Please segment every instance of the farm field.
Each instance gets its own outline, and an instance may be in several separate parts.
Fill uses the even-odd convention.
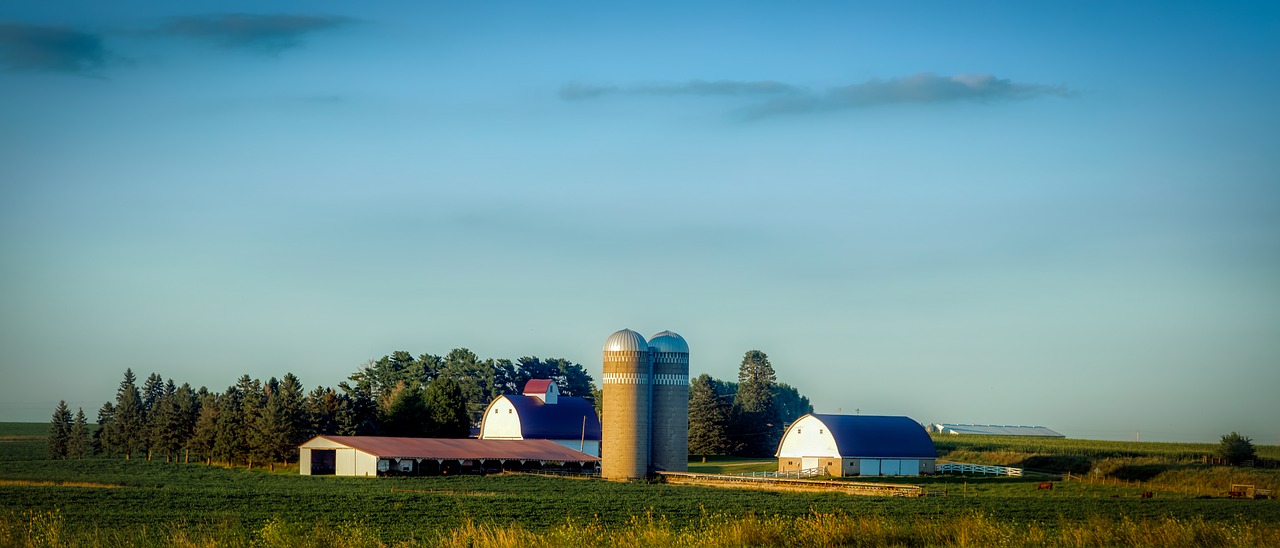
[[[576,545],[664,546],[669,545],[853,545],[1072,544],[1071,539],[1101,539],[1093,544],[1192,544],[1256,546],[1280,544],[1280,503],[1274,500],[1230,500],[1222,497],[1204,498],[1176,491],[1158,491],[1153,499],[1139,499],[1141,488],[1113,484],[1057,483],[1052,491],[1036,490],[1038,480],[1015,478],[938,477],[909,479],[948,496],[913,498],[858,497],[834,493],[786,493],[519,475],[439,478],[376,478],[303,477],[295,469],[262,470],[123,459],[46,460],[40,440],[7,438],[0,445],[0,545],[180,545],[210,541],[222,545]],[[709,459],[707,464],[737,468],[765,465],[763,461]],[[13,431],[0,426],[0,437]]]

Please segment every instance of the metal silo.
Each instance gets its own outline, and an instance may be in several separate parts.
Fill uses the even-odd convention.
[[[652,360],[647,343],[639,333],[626,329],[613,333],[606,341],[603,351],[603,400],[601,463],[604,479],[625,479],[642,478],[647,475],[650,453],[650,428]]]
[[[682,336],[670,331],[664,331],[653,336],[648,343],[653,363],[653,381],[651,443],[651,464],[654,470],[687,472],[688,448],[689,348]]]

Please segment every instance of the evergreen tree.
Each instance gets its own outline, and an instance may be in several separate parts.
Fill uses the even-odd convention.
[[[47,442],[47,451],[50,459],[66,459],[68,455],[68,444],[71,436],[72,424],[72,416],[65,401],[60,401],[52,416]]]
[[[800,394],[797,389],[785,383],[778,383],[773,389],[773,398],[778,412],[780,423],[784,429],[800,417],[813,412],[813,408],[808,398]]]
[[[773,393],[776,383],[776,375],[766,354],[758,350],[751,350],[746,353],[740,366],[738,386],[734,401],[734,441],[741,446],[743,454],[750,456],[765,456],[773,454],[781,437],[783,427],[774,402]]]
[[[443,368],[437,378],[448,376],[456,381],[466,400],[466,408],[469,415],[469,421],[478,423],[484,410],[494,397],[495,373],[491,362],[482,361],[470,350],[464,348],[452,349],[444,359]]]
[[[111,433],[114,429],[113,425],[115,409],[113,403],[107,402],[98,410],[97,421],[98,428],[93,432],[93,452],[108,455],[115,453],[116,449]]]
[[[135,383],[136,378],[130,369],[127,369],[117,393],[114,416],[111,425],[111,440],[115,450],[124,453],[127,461],[132,454],[144,448],[146,423],[140,395]]]
[[[257,445],[265,440],[256,433],[255,427],[266,404],[266,392],[261,381],[256,379],[252,379],[247,374],[241,376],[237,381],[236,387],[240,397],[240,406],[241,416],[239,420],[241,427],[239,431],[241,438],[238,443],[239,452],[234,456],[245,460],[249,469],[253,469],[255,456],[263,452],[263,448]]]
[[[466,410],[466,400],[458,383],[449,377],[440,377],[431,383],[426,390],[425,400],[429,429],[427,433],[430,437],[445,438],[466,438],[470,436],[470,418]]]
[[[214,428],[214,437],[211,455],[213,459],[225,462],[230,466],[234,465],[236,459],[241,458],[247,453],[244,414],[244,395],[236,385],[231,385],[219,399]]]
[[[343,382],[338,386],[345,391],[339,403],[339,411],[337,417],[338,435],[378,435],[378,407],[368,389],[359,385],[352,387]]]
[[[140,392],[143,426],[140,437],[139,446],[141,450],[145,450],[147,460],[151,460],[160,432],[160,427],[155,421],[159,405],[165,394],[165,382],[158,373],[152,373],[147,378]]]
[[[87,420],[82,408],[78,408],[71,428],[67,446],[67,453],[68,457],[73,457],[77,459],[83,459],[87,454],[91,452],[92,441],[87,426]]]
[[[291,373],[286,373],[277,388],[283,419],[285,442],[282,453],[281,461],[286,463],[296,456],[298,446],[307,440],[306,433],[308,422],[304,408],[305,395],[303,386],[300,380]]]
[[[384,435],[402,437],[422,437],[428,435],[430,428],[428,415],[422,391],[418,388],[409,386],[402,381],[389,392],[384,395],[387,400],[379,425],[379,431]],[[437,379],[433,384],[441,381]]]
[[[255,423],[251,426],[252,435],[250,447],[250,459],[251,467],[253,461],[264,462],[274,471],[274,462],[283,462],[288,454],[290,441],[290,420],[283,401],[278,395],[278,389],[269,396],[267,401],[255,418]]]
[[[166,392],[156,404],[152,413],[153,437],[153,450],[164,454],[166,462],[177,459],[179,453],[184,447],[191,436],[196,417],[196,402],[194,394],[187,383],[170,391],[166,387]]]
[[[330,388],[317,385],[317,388],[308,394],[304,401],[304,413],[306,420],[303,439],[309,439],[315,436],[337,433],[337,422],[340,404],[340,396]]]
[[[689,453],[695,455],[720,455],[728,453],[730,446],[728,435],[731,407],[727,401],[715,392],[715,380],[705,373],[691,381],[689,392],[689,428],[688,435]]]
[[[216,443],[218,419],[218,412],[220,404],[218,394],[206,394],[199,399],[198,411],[191,436],[186,444],[187,452],[194,452],[207,464],[211,464]]]

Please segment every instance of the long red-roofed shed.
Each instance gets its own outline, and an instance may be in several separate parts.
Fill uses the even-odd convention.
[[[300,446],[300,473],[304,475],[330,475],[367,476],[403,474],[416,475],[454,474],[472,472],[552,468],[593,472],[600,459],[547,440],[496,440],[325,435],[316,437]]]

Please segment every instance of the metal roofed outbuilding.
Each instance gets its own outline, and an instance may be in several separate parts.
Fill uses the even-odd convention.
[[[314,438],[300,446],[299,471],[303,475],[371,476],[404,474],[411,475],[446,475],[520,469],[542,469],[546,467],[576,471],[594,471],[599,461],[597,457],[580,452],[546,440],[494,440],[325,435]]]
[[[935,472],[937,453],[932,441],[924,427],[909,417],[896,416],[810,414],[802,417],[791,424],[784,434],[777,453],[780,473],[807,470],[836,477],[849,476],[910,476]]]
[[[936,423],[930,425],[928,429],[931,433],[943,434],[966,435],[1026,436],[1031,437],[1065,438],[1066,436],[1043,426],[980,425],[947,423]]]

